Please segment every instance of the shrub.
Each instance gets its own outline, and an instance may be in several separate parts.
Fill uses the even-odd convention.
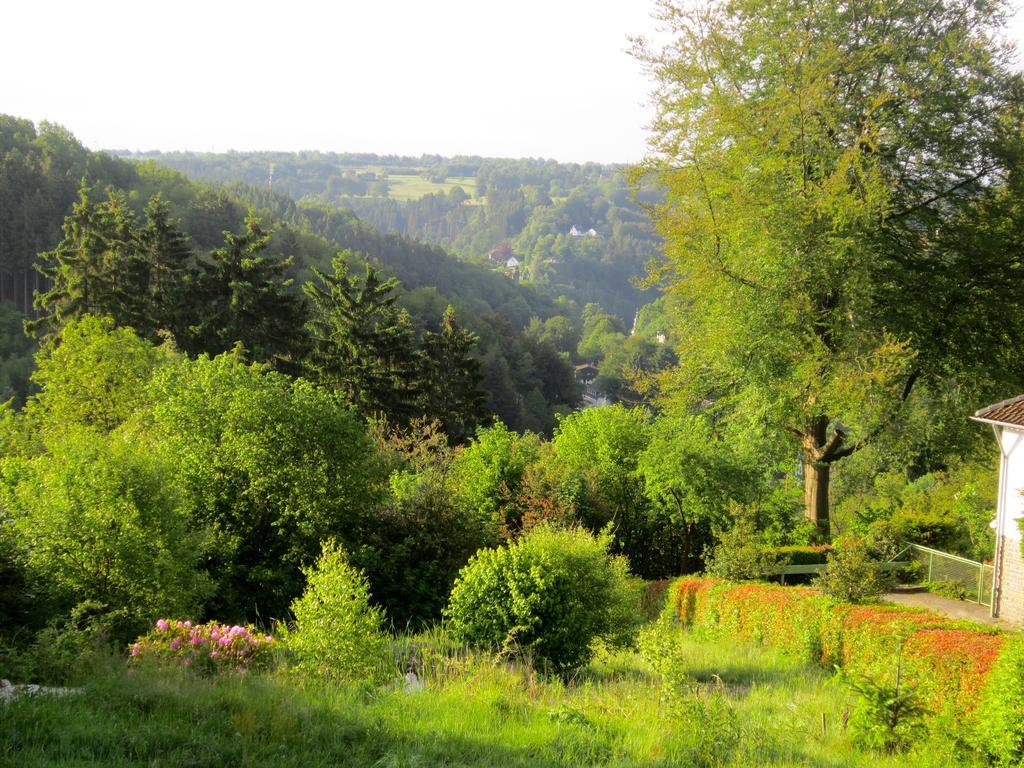
[[[541,524],[508,547],[480,551],[461,572],[446,612],[453,635],[462,641],[501,652],[529,653],[562,675],[589,662],[594,642],[600,640],[614,644],[629,640],[638,615],[639,586],[629,578],[626,558],[610,555],[611,537],[606,533],[597,538],[582,529],[560,530]]]
[[[208,582],[197,569],[201,536],[189,527],[170,480],[172,471],[163,461],[114,436],[103,436],[79,426],[49,437],[49,452],[32,458],[6,457],[0,461],[0,500],[12,516],[11,531],[26,569],[27,590],[34,590],[38,601],[46,600],[54,616],[63,616],[85,600],[100,603],[110,612],[123,611],[132,621],[123,625],[125,634],[118,638],[123,646],[161,614],[191,612],[207,594]]]
[[[926,582],[925,585],[929,592],[952,599],[961,600],[965,600],[968,596],[968,592],[966,586],[960,581],[950,578],[945,578],[938,581]]]
[[[922,720],[925,710],[920,703],[916,690],[901,680],[901,659],[897,656],[894,683],[890,685],[877,682],[871,678],[864,676],[847,680],[847,684],[857,695],[857,701],[851,714],[849,726],[854,743],[860,746],[889,753],[902,752],[909,748],[924,731]]]
[[[1005,765],[1019,763],[1024,756],[1024,640],[1015,638],[1006,642],[1000,655],[986,681],[975,721],[975,742],[986,754]]]
[[[260,634],[251,626],[231,626],[214,622],[196,625],[189,621],[159,619],[151,631],[131,645],[130,658],[136,663],[170,664],[189,667],[204,672],[214,672],[263,667],[269,663],[273,641],[272,636]]]
[[[369,683],[380,682],[387,674],[385,663],[388,651],[388,639],[383,629],[383,612],[369,603],[369,587],[365,576],[347,562],[344,552],[333,542],[326,542],[314,567],[304,570],[307,580],[305,591],[291,606],[295,619],[293,626],[284,629],[285,643],[294,656],[296,671],[315,676]]]
[[[763,535],[757,531],[753,519],[748,516],[740,516],[731,528],[721,533],[718,542],[709,552],[707,559],[707,573],[714,577],[732,580],[760,579],[770,574],[782,563],[782,557],[773,550],[767,547]]]
[[[826,567],[813,584],[827,595],[846,602],[859,603],[873,601],[892,588],[894,581],[893,575],[883,570],[880,562],[866,542],[861,539],[845,539],[828,558]]]
[[[677,580],[669,589],[669,611],[685,626],[705,627],[741,639],[775,647],[789,654],[832,666],[839,665],[848,676],[883,681],[892,679],[894,658],[902,653],[902,679],[915,688],[922,704],[934,713],[947,713],[957,719],[968,719],[982,700],[983,689],[1007,636],[991,628],[944,618],[934,613],[891,605],[856,605],[838,602],[813,589],[762,584],[737,584],[714,579],[687,577]]]

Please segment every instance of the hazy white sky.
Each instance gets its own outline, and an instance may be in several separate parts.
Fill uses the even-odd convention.
[[[288,2],[97,0],[67,2],[4,3],[0,39],[0,112],[64,124],[90,148],[224,150],[249,149],[365,151],[378,153],[549,157],[565,161],[632,162],[644,155],[649,82],[627,52],[627,36],[654,32],[650,0],[520,0],[502,3],[461,0],[292,0]],[[1010,35],[1024,49],[1024,13],[1017,12]]]

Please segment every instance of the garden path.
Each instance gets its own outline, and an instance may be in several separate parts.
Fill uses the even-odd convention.
[[[882,600],[897,604],[932,610],[955,619],[964,619],[1001,628],[1010,631],[1019,631],[1020,627],[998,618],[992,618],[989,607],[976,603],[948,598],[924,591],[897,591],[883,595]]]

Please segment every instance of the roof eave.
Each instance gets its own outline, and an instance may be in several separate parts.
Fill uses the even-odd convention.
[[[1024,431],[1024,424],[1022,424],[997,420],[976,416],[971,416],[970,419],[977,422],[996,426],[1013,428],[1019,430]]]

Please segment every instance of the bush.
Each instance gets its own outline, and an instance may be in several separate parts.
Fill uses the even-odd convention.
[[[975,742],[987,754],[1004,765],[1018,764],[1024,756],[1024,640],[1014,638],[1007,641],[986,682],[975,722]]]
[[[902,677],[906,684],[915,688],[922,704],[933,713],[948,713],[955,719],[967,720],[982,701],[982,691],[1007,637],[997,630],[965,622],[951,620],[930,612],[891,605],[863,606],[837,602],[812,589],[761,584],[736,584],[715,579],[684,577],[669,587],[669,610],[683,625],[701,627],[720,632],[739,640],[753,641],[829,667],[839,665],[848,676],[879,681],[892,680],[893,660],[902,653]]]
[[[881,563],[866,542],[861,539],[845,539],[828,558],[826,567],[814,582],[814,585],[827,595],[846,602],[859,603],[874,601],[893,587],[896,578],[890,573],[882,570]]]
[[[189,621],[159,619],[151,632],[137,640],[130,648],[130,658],[137,663],[170,664],[189,667],[204,672],[212,672],[264,667],[270,662],[273,637],[260,634],[251,626],[231,626],[214,622],[196,625]]]
[[[920,704],[915,689],[901,681],[901,663],[897,656],[894,684],[890,685],[877,682],[869,677],[847,680],[848,685],[857,695],[857,700],[849,721],[849,728],[855,745],[890,753],[905,751],[924,734],[925,729],[921,720],[926,711]]]
[[[531,654],[562,675],[588,663],[596,640],[617,644],[630,640],[639,615],[639,586],[629,578],[627,560],[610,554],[611,537],[606,533],[597,538],[581,529],[561,530],[541,524],[508,547],[480,551],[461,572],[446,612],[453,635],[462,641],[501,652]]]
[[[753,519],[748,516],[740,516],[732,527],[720,534],[718,543],[710,549],[707,558],[707,573],[714,577],[732,580],[743,580],[764,578],[773,572],[782,562],[783,558],[773,550],[767,547],[763,535],[757,531]]]
[[[26,589],[55,616],[63,616],[85,601],[101,602],[109,612],[123,611],[130,621],[122,624],[123,636],[116,638],[123,646],[161,614],[189,614],[208,593],[208,580],[197,570],[201,535],[190,529],[172,485],[170,468],[159,459],[114,436],[103,436],[79,426],[49,437],[49,452],[32,458],[6,457],[0,461],[0,500],[12,516],[10,531],[26,569]]]
[[[365,576],[347,562],[344,552],[333,542],[326,542],[314,567],[304,570],[307,580],[305,591],[291,606],[295,619],[294,625],[283,630],[286,647],[294,654],[296,671],[315,676],[369,683],[379,682],[387,676],[385,661],[388,653],[388,639],[383,629],[383,612],[369,603],[369,588]]]

